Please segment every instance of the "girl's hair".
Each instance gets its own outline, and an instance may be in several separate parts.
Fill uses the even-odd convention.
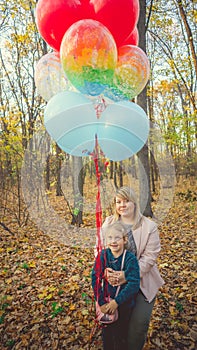
[[[115,221],[115,222],[107,226],[104,230],[105,236],[112,231],[115,230],[119,232],[121,232],[123,237],[127,237],[127,230],[125,226],[120,222],[119,221]]]
[[[119,218],[119,214],[117,213],[116,206],[116,198],[118,197],[122,199],[123,200],[125,200],[133,202],[134,206],[134,221],[133,226],[134,230],[140,223],[142,216],[142,214],[141,214],[138,202],[136,195],[133,189],[129,187],[125,186],[123,186],[116,190],[114,201],[115,210],[114,215],[116,222]]]
[[[107,236],[110,232],[115,230],[122,233],[122,237],[125,238],[129,237],[128,236],[126,227],[120,222],[119,221],[115,221],[115,222],[109,225],[104,228],[104,240],[106,244],[107,240]],[[126,238],[125,243],[125,247],[127,250],[127,245],[128,243]]]

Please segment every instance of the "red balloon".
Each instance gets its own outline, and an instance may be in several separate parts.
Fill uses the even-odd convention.
[[[36,7],[36,19],[38,30],[45,41],[56,50],[59,51],[62,39],[68,28],[74,23],[82,19],[91,19],[99,21],[106,26],[114,38],[117,46],[121,46],[124,41],[135,27],[137,23],[139,15],[139,0],[39,0]]]
[[[134,29],[126,39],[123,44],[124,45],[133,45],[137,46],[139,41],[139,33],[137,27],[134,28]]]
[[[59,51],[62,39],[65,33],[70,26],[74,23],[84,18],[92,18],[94,15],[93,7],[89,5],[89,0],[39,0],[36,7],[36,21],[38,29],[40,33],[43,38],[50,46]]]
[[[89,2],[93,4],[96,16],[96,20],[102,22],[110,31],[113,36],[118,47],[122,45],[124,41],[136,26],[139,16],[139,0],[92,0]]]

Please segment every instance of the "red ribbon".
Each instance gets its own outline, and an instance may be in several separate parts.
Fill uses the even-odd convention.
[[[100,180],[99,161],[99,149],[97,135],[95,135],[95,148],[94,155],[93,159],[94,159],[96,175],[97,185],[96,205],[96,219],[97,237],[97,251],[99,255],[102,249],[101,231],[102,223],[102,210],[100,192]]]

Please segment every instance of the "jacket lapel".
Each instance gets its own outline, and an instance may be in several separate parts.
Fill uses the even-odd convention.
[[[143,217],[141,225],[135,230],[133,232],[133,236],[136,244],[137,250],[137,256],[138,260],[144,250],[147,243],[148,238],[149,234],[149,230],[148,223],[145,224],[144,219]]]

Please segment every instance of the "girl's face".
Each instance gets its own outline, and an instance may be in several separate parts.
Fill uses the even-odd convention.
[[[120,198],[121,197],[116,197],[116,202],[115,200],[116,206],[116,210],[119,215],[123,217],[128,217],[133,218],[134,213],[135,205],[133,202],[126,199]]]
[[[121,255],[123,252],[125,243],[125,239],[122,232],[121,232],[116,229],[111,230],[107,234],[106,241],[107,239],[107,244],[108,248],[110,248],[112,253],[117,257]]]

